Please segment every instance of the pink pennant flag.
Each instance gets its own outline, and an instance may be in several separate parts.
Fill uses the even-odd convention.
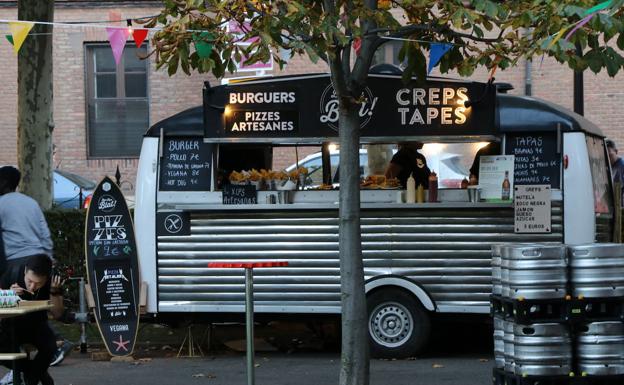
[[[127,28],[115,27],[108,27],[106,28],[109,40],[112,50],[116,65],[118,65],[126,43],[128,37],[130,33]]]

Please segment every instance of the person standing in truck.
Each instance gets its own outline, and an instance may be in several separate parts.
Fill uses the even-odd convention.
[[[422,185],[424,189],[428,189],[429,182],[430,170],[427,165],[425,156],[417,151],[423,147],[423,143],[414,141],[399,143],[399,148],[396,154],[392,158],[385,172],[385,176],[389,179],[393,178],[397,178],[405,189],[407,180],[411,174],[415,180],[415,187]]]

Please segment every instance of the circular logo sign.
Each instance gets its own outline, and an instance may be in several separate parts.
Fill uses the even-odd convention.
[[[332,84],[329,84],[322,93],[320,100],[320,119],[321,123],[326,123],[331,128],[336,131],[338,131],[339,110],[339,102]],[[360,106],[358,113],[360,118],[360,128],[362,128],[368,124],[373,115],[373,111],[377,102],[378,98],[373,95],[371,90],[366,86],[362,94]]]
[[[97,205],[98,209],[103,211],[105,212],[109,212],[115,209],[117,203],[116,199],[111,196],[111,195],[106,194],[102,196],[98,199]]]
[[[167,232],[172,233],[172,234],[177,233],[182,229],[183,225],[183,220],[181,216],[177,214],[170,214],[165,218],[164,225]]]
[[[102,189],[107,192],[111,190],[111,184],[109,182],[105,182],[102,186]]]

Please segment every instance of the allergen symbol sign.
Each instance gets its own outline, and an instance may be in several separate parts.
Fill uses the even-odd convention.
[[[179,232],[182,229],[183,225],[183,220],[181,216],[177,214],[170,214],[165,218],[164,225],[167,232],[174,234]]]

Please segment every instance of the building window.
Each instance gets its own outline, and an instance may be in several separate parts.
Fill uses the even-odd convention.
[[[109,44],[86,44],[87,111],[88,157],[100,158],[139,157],[142,136],[149,126],[149,109],[147,93],[147,77],[148,61],[138,58],[145,56],[147,49],[146,45],[138,48],[133,45],[128,44],[118,65],[115,64],[114,58]]]

